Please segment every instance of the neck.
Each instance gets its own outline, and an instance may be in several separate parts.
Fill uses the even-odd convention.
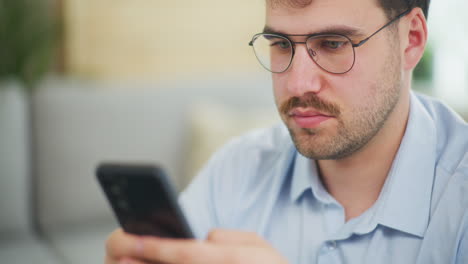
[[[360,215],[374,204],[379,196],[400,145],[405,130],[409,112],[409,93],[403,93],[402,96],[382,128],[362,149],[348,157],[338,160],[319,160],[317,163],[323,183],[331,195],[344,207],[346,221]]]

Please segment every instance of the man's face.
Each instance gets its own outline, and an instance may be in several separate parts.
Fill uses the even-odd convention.
[[[305,45],[296,43],[295,55],[290,67],[285,73],[276,73],[272,75],[275,100],[282,118],[287,126],[299,152],[307,157],[315,159],[339,159],[347,157],[364,147],[381,129],[399,100],[401,87],[401,76],[400,49],[398,35],[394,29],[386,28],[363,45],[355,49],[355,63],[352,69],[344,74],[334,74],[328,73],[317,66],[307,53]],[[356,44],[389,21],[383,10],[378,6],[376,0],[313,0],[311,4],[304,8],[291,8],[284,6],[267,7],[266,26],[271,30],[285,34],[311,34],[324,31],[330,31],[338,33],[352,29],[356,32],[347,36]],[[305,37],[290,37],[293,41],[304,42]]]

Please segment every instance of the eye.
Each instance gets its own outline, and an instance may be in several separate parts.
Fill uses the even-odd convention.
[[[342,41],[328,40],[324,40],[322,43],[322,47],[334,50],[343,47],[346,43],[346,41]]]
[[[288,41],[284,40],[279,40],[277,41],[272,43],[271,46],[276,46],[282,49],[289,49],[290,47],[290,43]]]
[[[344,48],[348,43],[350,41],[340,40],[323,40],[320,44],[321,47],[327,49],[332,50],[336,50]]]

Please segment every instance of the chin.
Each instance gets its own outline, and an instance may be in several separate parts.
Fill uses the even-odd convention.
[[[359,149],[359,145],[352,142],[348,142],[343,138],[336,134],[334,135],[328,131],[324,131],[323,129],[289,129],[290,134],[296,148],[300,154],[310,159],[319,160],[336,160],[343,159],[350,156]]]
[[[290,134],[293,141],[299,153],[306,157],[313,159],[320,159],[324,157],[327,157],[329,153],[324,153],[325,146],[329,144],[326,143],[327,139],[322,138],[327,135],[321,135],[317,129],[304,129],[300,128],[298,129],[289,129]]]

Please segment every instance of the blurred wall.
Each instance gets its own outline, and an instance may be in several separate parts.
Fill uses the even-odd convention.
[[[264,0],[181,0],[175,1],[155,0],[64,0],[65,28],[65,65],[67,72],[76,75],[101,79],[118,78],[168,79],[186,73],[192,74],[237,71],[261,71],[252,51],[248,44],[253,34],[260,32],[264,24]]]

